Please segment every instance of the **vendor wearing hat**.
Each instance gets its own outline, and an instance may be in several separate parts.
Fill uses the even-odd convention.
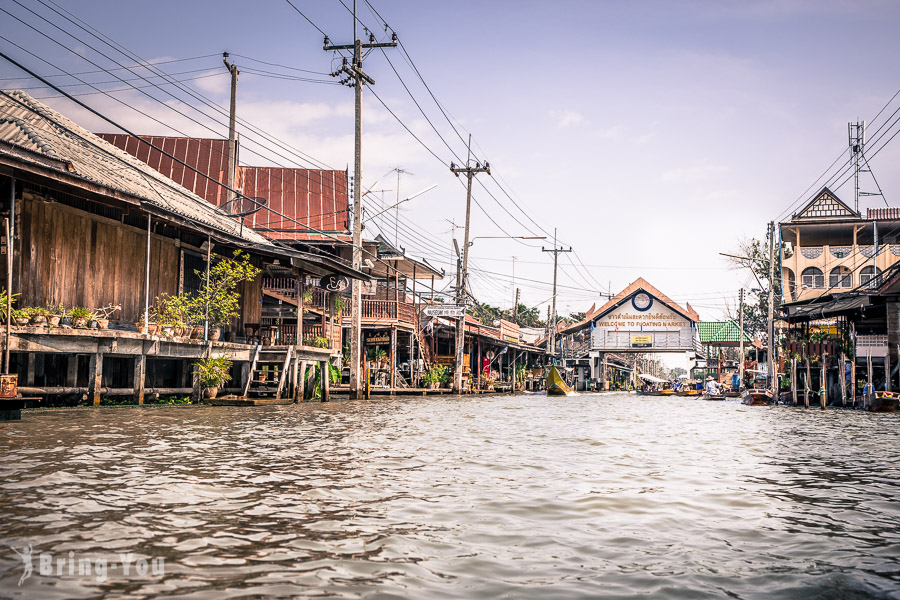
[[[709,375],[706,380],[706,389],[707,393],[712,394],[718,394],[718,390],[717,385],[714,379]]]

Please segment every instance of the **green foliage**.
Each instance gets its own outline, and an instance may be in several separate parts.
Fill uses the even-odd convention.
[[[383,362],[388,359],[388,355],[386,351],[381,348],[377,348],[374,353],[374,360],[377,362]]]
[[[447,383],[450,379],[450,372],[446,367],[439,365],[432,365],[425,373],[422,378],[423,382],[428,384],[435,383]]]
[[[3,289],[0,293],[0,323],[4,323],[6,319],[7,305],[10,301],[10,298],[8,294],[7,290]],[[19,294],[12,294],[12,304],[15,304]]]
[[[313,399],[321,399],[321,371],[320,366],[316,365],[307,371],[306,376],[306,381],[309,382],[313,378]],[[328,363],[329,377],[330,384],[336,384],[340,383],[341,377],[341,371],[335,366]]]
[[[225,357],[208,357],[198,360],[196,363],[201,383],[205,387],[219,387],[223,384],[231,379],[229,372],[232,364],[231,360]]]
[[[517,382],[522,382],[526,379],[528,372],[528,368],[524,365],[516,365],[516,373],[515,378]]]
[[[261,270],[250,263],[249,255],[237,249],[232,258],[224,258],[210,268],[208,280],[205,271],[198,270],[194,271],[204,282],[197,294],[189,297],[188,304],[190,311],[199,321],[203,321],[208,305],[208,317],[211,326],[223,326],[240,315],[238,285],[244,281],[253,280],[260,274]]]
[[[77,306],[72,308],[68,311],[68,315],[73,319],[87,319],[89,320],[93,318],[93,313],[85,307]]]
[[[10,313],[11,319],[15,320],[19,318],[30,318],[30,316],[26,310],[27,309],[12,309]]]
[[[472,316],[484,324],[492,325],[496,321],[501,319],[526,327],[543,327],[547,324],[540,317],[540,310],[536,307],[530,307],[520,304],[516,315],[511,309],[508,310],[500,309],[485,303],[476,302],[471,311]]]
[[[191,404],[191,399],[187,396],[161,396],[154,400],[145,402],[149,404],[166,405],[187,405]]]
[[[325,349],[329,347],[329,340],[324,337],[315,337],[312,344],[314,347],[319,348]]]
[[[345,308],[346,302],[343,296],[335,292],[332,296],[332,301],[334,312],[338,314]]]

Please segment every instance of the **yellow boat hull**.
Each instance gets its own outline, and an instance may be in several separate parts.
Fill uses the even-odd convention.
[[[567,384],[557,370],[556,366],[550,366],[547,375],[547,394],[553,396],[566,396],[572,394],[572,390]]]

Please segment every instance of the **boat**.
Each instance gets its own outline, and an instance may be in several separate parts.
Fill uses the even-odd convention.
[[[741,398],[742,398],[741,403],[745,405],[768,405],[773,403],[772,393],[768,390],[764,389],[747,389],[742,393]]]
[[[729,390],[725,392],[725,397],[730,398],[738,398],[741,396],[741,392],[740,392],[736,390]]]
[[[868,410],[875,412],[896,412],[898,408],[898,401],[900,401],[900,394],[891,392],[881,391],[876,391],[872,396],[868,404]]]
[[[567,396],[573,393],[571,389],[560,374],[556,366],[551,364],[547,372],[547,394],[551,396]]]
[[[726,396],[724,392],[716,393],[704,392],[701,399],[705,400],[714,401],[723,401]]]
[[[672,396],[676,395],[676,391],[670,388],[664,388],[666,389],[659,390],[656,394],[656,395],[661,396]]]

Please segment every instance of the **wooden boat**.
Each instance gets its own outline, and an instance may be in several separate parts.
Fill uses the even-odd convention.
[[[868,410],[875,412],[896,412],[898,408],[898,403],[900,403],[900,394],[891,392],[880,391],[876,391],[872,396],[868,405]]]
[[[656,395],[661,396],[673,396],[676,394],[675,390],[674,390],[670,388],[666,388],[668,389],[659,390],[656,394]]]
[[[716,394],[708,393],[710,392],[706,392],[702,395],[701,399],[705,400],[714,401],[723,401],[726,397],[724,392]]]
[[[733,390],[730,390],[725,392],[725,397],[730,398],[737,398],[741,397],[741,392]]]
[[[741,403],[745,405],[768,405],[773,403],[773,398],[771,392],[765,389],[746,389],[741,396],[742,400]]]
[[[551,365],[547,372],[547,393],[551,396],[565,396],[570,395],[573,393],[571,389],[560,374],[555,365]]]

